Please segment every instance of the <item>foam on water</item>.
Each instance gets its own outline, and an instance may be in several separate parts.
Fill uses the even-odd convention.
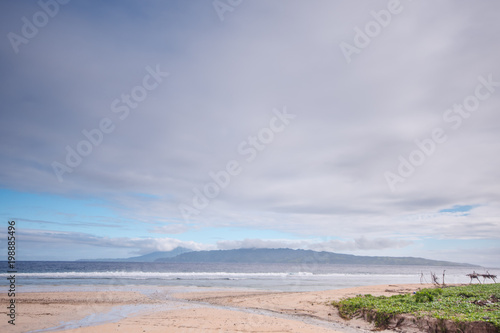
[[[469,278],[465,275],[474,269],[467,267],[386,266],[334,265],[309,263],[302,264],[192,264],[86,262],[20,262],[16,282],[19,286],[42,285],[103,285],[107,286],[120,285],[168,286],[249,288],[282,291],[313,291],[370,285],[431,282],[430,272],[435,272],[441,280],[444,269],[446,283],[469,283]],[[7,274],[0,272],[0,286],[7,283]],[[477,272],[483,272],[484,268],[475,268]],[[490,272],[497,273],[493,268]]]
[[[403,277],[416,274],[392,274],[340,273],[330,273],[326,274],[307,272],[293,272],[271,273],[243,273],[221,272],[144,272],[138,271],[134,272],[112,271],[105,271],[103,272],[62,272],[40,273],[18,273],[17,276],[21,278],[60,279],[118,279],[135,279],[139,280],[144,279],[215,279],[238,278],[275,278],[298,277],[348,277],[352,276],[391,277]],[[7,277],[7,274],[0,274],[0,278]]]

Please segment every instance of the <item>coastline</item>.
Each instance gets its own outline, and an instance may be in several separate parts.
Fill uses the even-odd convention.
[[[373,329],[372,325],[358,319],[347,321],[339,317],[336,309],[329,305],[331,301],[360,294],[389,295],[411,292],[431,286],[430,284],[392,284],[388,285],[365,286],[314,292],[281,292],[223,288],[162,287],[135,288],[135,286],[125,286],[121,290],[25,292],[17,294],[19,312],[15,327],[8,324],[5,318],[0,324],[0,331],[19,332],[52,332],[56,331],[78,333],[109,332],[163,332],[167,329],[172,332],[226,331],[293,332],[366,332]],[[0,303],[5,304],[5,295],[0,295]]]

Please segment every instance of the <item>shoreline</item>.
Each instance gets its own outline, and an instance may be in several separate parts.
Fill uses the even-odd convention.
[[[17,298],[19,312],[15,327],[7,323],[6,315],[0,325],[0,331],[19,332],[51,332],[55,331],[77,333],[110,332],[164,332],[166,328],[171,332],[227,331],[233,332],[258,330],[262,332],[367,332],[373,328],[372,324],[359,319],[347,321],[339,317],[336,309],[329,305],[331,301],[360,294],[389,295],[411,292],[432,286],[431,284],[391,284],[387,285],[364,286],[315,292],[279,292],[232,288],[154,287],[143,288],[139,286],[130,292],[131,286],[117,290],[105,290],[87,291],[28,292],[18,293]],[[1,294],[0,301],[4,305],[7,297]],[[394,332],[389,330],[380,332]]]

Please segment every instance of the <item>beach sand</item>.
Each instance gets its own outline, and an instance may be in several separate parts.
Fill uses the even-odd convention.
[[[114,307],[132,304],[149,304],[159,302],[137,292],[95,291],[97,292],[50,292],[28,293],[16,293],[15,301],[16,303],[16,313],[15,326],[8,323],[9,318],[6,314],[6,305],[8,305],[9,299],[6,294],[0,295],[1,312],[0,332],[25,332],[53,327],[61,324],[61,322],[69,322],[73,320],[78,320],[93,315],[109,311]]]
[[[108,332],[305,332],[368,332],[374,327],[360,319],[346,321],[339,317],[337,310],[330,305],[331,301],[360,294],[387,295],[411,292],[431,286],[422,284],[366,286],[353,288],[315,292],[268,292],[225,290],[194,292],[180,292],[174,288],[162,287],[163,291],[153,295],[147,295],[137,292],[116,291],[23,293],[16,295],[16,326],[9,325],[4,305],[1,312],[3,319],[0,323],[0,332],[26,332],[60,326],[58,331],[75,333]],[[7,297],[2,295],[0,299],[0,304],[7,304]]]

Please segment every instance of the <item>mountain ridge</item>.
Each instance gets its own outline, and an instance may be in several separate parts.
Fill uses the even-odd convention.
[[[457,263],[448,261],[434,260],[416,257],[363,256],[360,256],[322,251],[305,250],[299,249],[295,250],[286,248],[275,249],[259,248],[248,248],[246,249],[220,250],[202,251],[194,251],[183,253],[173,257],[156,259],[155,262],[188,263],[289,263],[346,264],[373,265],[406,265],[449,266],[460,266],[479,267],[479,266],[466,263]]]
[[[365,265],[398,265],[441,266],[454,266],[481,267],[471,264],[429,259],[417,257],[366,256],[361,256],[323,251],[318,251],[298,249],[280,248],[248,248],[225,250],[194,251],[183,247],[178,247],[170,251],[158,251],[135,257],[110,259],[81,259],[75,261],[92,262],[137,262],[192,263],[260,263],[264,264],[268,263],[315,264],[342,264]]]

